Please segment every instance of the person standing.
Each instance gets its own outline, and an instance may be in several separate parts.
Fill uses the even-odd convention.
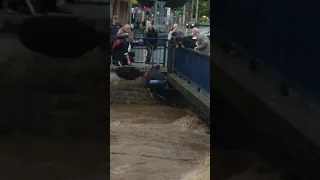
[[[110,33],[111,37],[113,37],[117,36],[117,33],[122,26],[119,22],[119,17],[116,15],[114,15],[112,21],[113,21],[110,25]],[[111,38],[110,41],[111,53],[111,57],[115,57],[113,55],[113,51],[114,51],[112,47],[113,47],[113,43],[114,43],[116,39],[115,38]],[[113,64],[115,64],[118,62],[116,61],[113,59],[112,58]]]
[[[158,38],[158,33],[156,29],[152,24],[148,24],[148,26],[145,31],[144,34],[144,38],[146,38],[145,43],[146,48],[147,52],[146,62],[146,66],[150,66],[152,55],[153,51],[156,50],[156,46],[157,42],[156,38]]]
[[[210,54],[210,42],[209,38],[205,35],[201,35],[199,29],[197,28],[193,28],[192,30],[192,34],[196,39],[196,45],[198,46],[193,49],[196,51],[198,51],[203,53]]]
[[[117,34],[119,30],[122,26],[119,22],[119,20],[118,16],[114,15],[116,16],[113,16],[113,21],[110,25],[110,35],[113,36],[117,36]]]
[[[171,40],[172,36],[173,31],[174,32],[177,32],[178,30],[178,24],[174,24],[171,30],[168,35],[168,40]]]

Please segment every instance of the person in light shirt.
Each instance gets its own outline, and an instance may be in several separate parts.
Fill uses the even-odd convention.
[[[209,38],[205,35],[201,35],[199,29],[197,28],[193,28],[192,30],[192,34],[195,39],[196,37],[196,45],[198,46],[193,49],[196,51],[197,51],[208,54],[210,53],[210,42]]]

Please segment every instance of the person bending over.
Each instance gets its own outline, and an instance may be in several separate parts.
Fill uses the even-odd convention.
[[[129,34],[131,35],[126,36],[122,39],[118,39],[114,44],[114,52],[113,52],[115,60],[118,62],[119,66],[130,65],[134,61],[135,53],[133,52],[131,52],[132,47],[133,35]]]
[[[146,87],[149,93],[152,98],[154,93],[158,94],[162,96],[164,96],[164,93],[167,82],[167,79],[164,74],[160,72],[160,65],[157,63],[158,64],[153,67],[151,67],[149,71],[146,74]]]
[[[185,48],[184,44],[183,43],[183,38],[178,36],[176,39],[176,48]]]
[[[193,48],[197,47],[196,43],[191,39],[190,38],[178,36],[177,32],[173,32],[172,35],[172,42],[173,40],[176,44],[176,48],[188,48],[195,49]]]

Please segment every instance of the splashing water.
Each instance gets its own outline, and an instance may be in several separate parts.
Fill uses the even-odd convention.
[[[118,180],[123,179],[140,180],[142,179],[147,180],[180,180],[184,175],[194,171],[204,160],[210,150],[210,135],[206,133],[205,125],[200,123],[198,118],[189,114],[183,110],[160,106],[126,105],[111,105],[110,114],[110,127],[111,135],[110,140],[111,144],[110,149],[110,162],[111,180]],[[210,162],[205,162],[209,168]],[[209,180],[209,179],[203,176],[203,180]]]
[[[203,163],[198,166],[193,172],[189,173],[180,180],[210,180],[210,154],[208,154],[208,155],[205,159]]]

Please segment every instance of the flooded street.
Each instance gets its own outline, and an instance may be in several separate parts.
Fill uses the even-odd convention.
[[[112,180],[125,180],[129,179],[134,180],[193,180],[210,180],[210,173],[209,156],[210,149],[210,135],[205,132],[205,124],[200,124],[198,118],[190,115],[185,110],[171,108],[160,106],[132,105],[116,105],[112,104],[110,108],[110,171]]]

